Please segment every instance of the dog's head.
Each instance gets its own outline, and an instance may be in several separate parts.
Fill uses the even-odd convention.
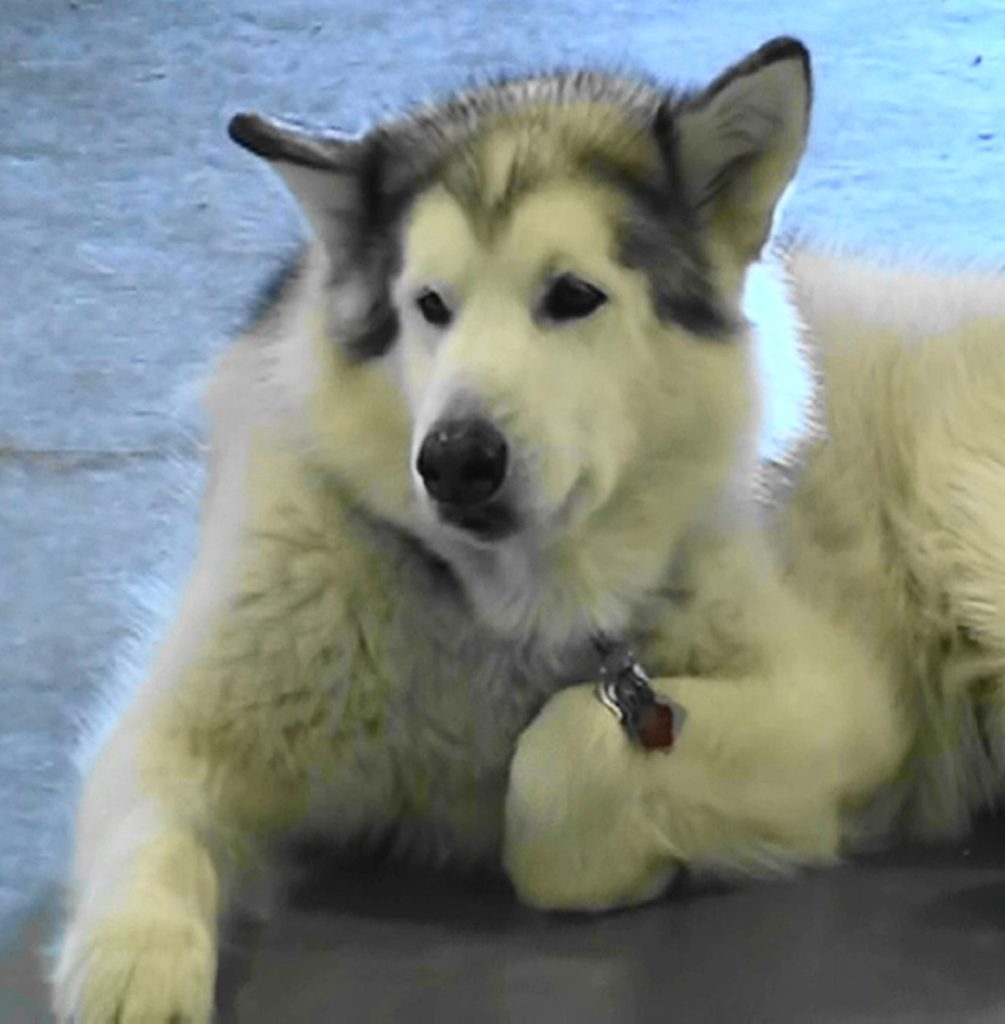
[[[675,94],[644,83],[592,74],[565,74],[501,82],[353,139],[314,133],[249,114],[233,119],[231,136],[275,165],[300,201],[322,245],[327,298],[313,405],[331,466],[363,504],[416,535],[452,565],[487,622],[506,633],[565,639],[584,630],[620,628],[637,598],[659,584],[683,532],[713,509],[752,432],[756,401],[740,299],[746,269],[768,238],[774,210],[804,150],[811,93],[808,55],[800,43],[772,41],[699,92]]]

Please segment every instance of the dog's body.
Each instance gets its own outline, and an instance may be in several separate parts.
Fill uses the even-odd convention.
[[[347,842],[389,837],[403,855],[468,862],[502,858],[519,894],[534,905],[602,909],[658,894],[680,866],[755,874],[828,861],[867,836],[958,833],[998,792],[1003,766],[1001,680],[1005,678],[1005,282],[991,277],[931,277],[861,269],[796,251],[785,254],[775,274],[799,317],[817,385],[813,409],[782,467],[757,461],[763,387],[754,343],[773,344],[771,322],[748,328],[739,308],[748,266],[762,250],[775,205],[802,154],[809,100],[808,62],[798,43],[776,41],[697,95],[679,97],[590,75],[505,84],[354,142],[311,136],[249,117],[235,121],[235,137],[276,164],[304,205],[318,236],[258,323],[224,356],[211,390],[213,461],[199,564],[147,682],[96,760],[82,807],[72,913],[55,981],[62,1017],[91,1022],[205,1020],[210,1015],[217,919],[228,888],[273,840],[304,830]],[[593,693],[596,636],[624,637],[687,718],[672,750],[647,752],[634,745]]]

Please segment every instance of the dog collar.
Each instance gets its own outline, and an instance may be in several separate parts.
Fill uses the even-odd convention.
[[[600,658],[600,680],[595,689],[596,698],[615,715],[631,741],[647,750],[670,750],[674,744],[686,717],[684,710],[681,706],[655,693],[649,677],[627,643],[599,634],[593,637],[593,644]]]

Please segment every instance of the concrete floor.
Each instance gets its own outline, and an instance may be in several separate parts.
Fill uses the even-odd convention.
[[[74,746],[81,718],[119,668],[123,646],[145,632],[190,558],[201,469],[191,383],[241,321],[254,290],[300,229],[282,188],[224,137],[228,114],[247,106],[351,127],[479,73],[582,62],[637,65],[670,79],[702,79],[778,31],[801,35],[815,52],[818,88],[814,135],[787,221],[809,235],[872,249],[1005,266],[1005,14],[997,0],[908,4],[644,0],[446,3],[430,0],[380,7],[367,0],[240,0],[216,4],[188,0],[5,0],[0,9],[0,684],[0,933],[10,954],[0,972],[0,1020],[44,1020],[39,1009],[14,1010],[38,985],[25,957],[63,865]],[[683,899],[597,922],[539,919],[513,906],[505,892],[447,881],[354,876],[317,910],[309,899],[258,937],[228,986],[241,1020],[324,1020],[353,1007],[352,1019],[527,1020],[559,1014],[600,1021],[672,1016],[693,1020],[1005,1020],[1005,905],[993,854],[978,860],[946,851],[888,857],[784,886]]]
[[[988,824],[966,845],[879,855],[794,881],[733,888],[682,887],[668,899],[644,909],[598,918],[537,914],[516,905],[507,889],[495,882],[373,870],[319,871],[294,891],[290,908],[267,926],[241,928],[229,938],[218,985],[219,1024],[318,1024],[329,1021],[509,1024],[566,1020],[584,1024],[681,1021],[685,1024],[999,1024],[1005,1017],[1005,880],[1001,869],[1005,825]],[[53,906],[46,902],[23,923],[0,958],[0,1019],[7,1024],[44,1024],[50,1020],[34,951],[50,932]]]

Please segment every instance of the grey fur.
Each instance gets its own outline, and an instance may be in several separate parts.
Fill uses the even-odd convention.
[[[262,322],[276,309],[281,306],[294,287],[302,271],[305,258],[304,248],[300,245],[295,250],[285,253],[262,283],[252,305],[248,322],[248,329],[253,328]]]

